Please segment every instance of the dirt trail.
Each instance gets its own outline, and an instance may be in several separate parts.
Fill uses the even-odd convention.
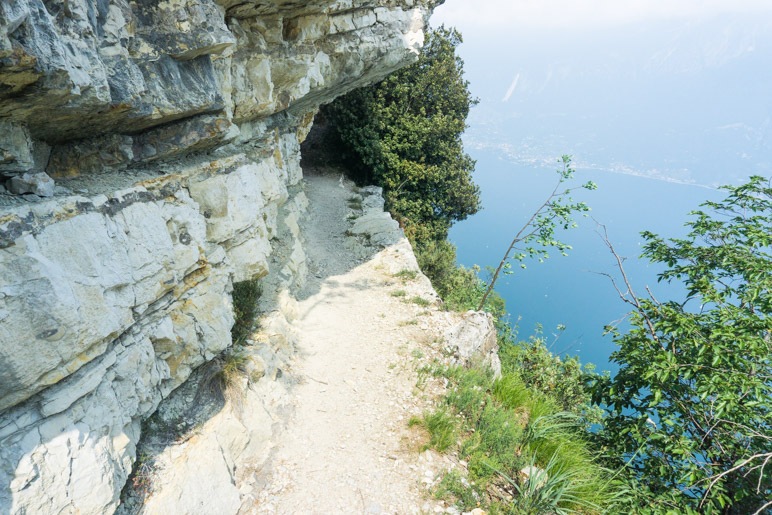
[[[299,353],[290,372],[300,383],[294,388],[294,412],[276,442],[262,492],[250,513],[411,513],[441,511],[436,500],[424,500],[427,487],[447,465],[444,459],[430,452],[418,453],[421,431],[407,428],[409,416],[422,413],[428,405],[428,392],[417,387],[419,365],[431,358],[437,339],[428,308],[410,300],[419,297],[434,302],[432,290],[423,276],[405,279],[394,276],[402,270],[418,270],[408,244],[404,241],[383,250],[368,259],[363,254],[363,249],[345,234],[350,226],[348,200],[353,193],[337,175],[308,175],[306,189],[310,204],[306,232],[310,278],[299,303],[299,315],[294,324],[300,335]]]

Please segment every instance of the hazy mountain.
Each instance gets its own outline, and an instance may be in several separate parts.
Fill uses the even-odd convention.
[[[711,185],[737,181],[753,173],[772,176],[772,161],[768,157],[772,143],[772,20],[740,15],[685,22],[665,22],[592,31],[546,31],[514,34],[477,41],[467,39],[461,54],[476,56],[468,60],[467,75],[481,102],[470,118],[469,146],[498,147],[517,162],[549,162],[562,153],[573,153],[580,166],[607,169]],[[497,50],[485,48],[497,40]]]

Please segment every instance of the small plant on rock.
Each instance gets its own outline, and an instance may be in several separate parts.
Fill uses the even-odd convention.
[[[421,307],[428,307],[431,303],[430,301],[419,296],[415,296],[410,299],[410,302],[417,305]]]
[[[235,322],[231,330],[232,340],[234,344],[240,344],[244,342],[254,328],[258,305],[262,289],[258,278],[250,280],[234,283],[232,295]]]
[[[405,282],[415,280],[418,274],[417,270],[403,269],[396,273],[394,277],[401,279]]]
[[[243,383],[248,381],[248,357],[239,349],[230,348],[207,364],[207,370],[203,377],[202,384],[214,395],[225,401],[229,401],[238,407],[243,397]]]
[[[136,458],[129,480],[133,488],[133,492],[141,499],[146,499],[153,491],[153,477],[155,470],[155,463],[153,457],[143,453]]]

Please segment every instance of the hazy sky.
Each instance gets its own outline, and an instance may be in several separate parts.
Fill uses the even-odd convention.
[[[445,4],[437,8],[432,19],[433,25],[445,24],[465,27],[466,31],[504,27],[533,27],[588,28],[658,20],[673,20],[687,18],[697,19],[727,13],[772,13],[772,1],[768,0],[473,0],[446,0]]]
[[[704,184],[726,183],[753,173],[770,174],[772,163],[772,103],[769,93],[772,83],[772,0],[446,0],[430,19],[433,26],[444,24],[459,28],[466,42],[459,48],[472,93],[481,100],[470,119],[467,144],[507,147],[506,153],[523,163],[565,153],[575,154],[577,164],[606,169],[625,170]]]

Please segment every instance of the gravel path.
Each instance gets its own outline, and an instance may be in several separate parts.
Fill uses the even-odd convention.
[[[411,415],[423,413],[432,397],[425,389],[417,388],[418,368],[435,354],[436,331],[432,329],[431,311],[409,300],[417,296],[434,302],[434,294],[423,275],[406,279],[394,276],[402,270],[418,270],[406,240],[376,253],[348,237],[350,187],[336,175],[307,175],[306,192],[310,202],[306,244],[310,276],[299,305],[299,317],[294,323],[301,336],[299,354],[291,370],[300,383],[294,388],[294,412],[276,442],[263,489],[249,513],[401,513],[444,511],[437,501],[427,501],[426,490],[449,463],[432,452],[418,452],[425,437],[421,430],[406,426]]]

